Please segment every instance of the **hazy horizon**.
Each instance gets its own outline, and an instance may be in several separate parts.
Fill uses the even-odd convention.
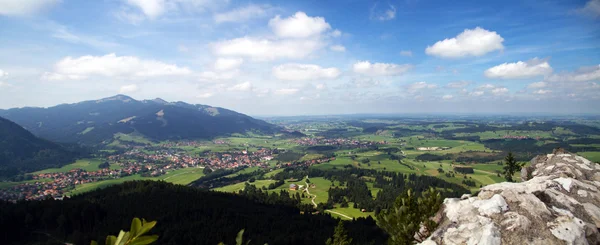
[[[46,107],[125,94],[139,100],[156,98],[222,107],[250,115],[265,116],[381,114],[443,114],[462,113],[485,114],[538,113],[565,115],[600,114],[600,0],[564,1],[510,1],[496,2],[466,1],[458,3],[442,1],[319,1],[286,2],[274,1],[125,0],[105,1],[34,0],[26,2],[7,0],[0,4],[0,108],[29,107]]]

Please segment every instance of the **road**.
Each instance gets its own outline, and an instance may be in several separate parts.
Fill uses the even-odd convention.
[[[311,201],[313,204],[316,209],[317,207],[317,203],[316,205],[315,198],[318,196],[314,194],[310,194],[309,189],[309,184],[305,181],[305,190],[307,194],[313,196],[312,200]],[[335,211],[329,210],[325,210],[325,212],[328,212],[336,214],[350,220],[354,219],[353,218],[344,214]],[[308,175],[306,178],[308,179]]]

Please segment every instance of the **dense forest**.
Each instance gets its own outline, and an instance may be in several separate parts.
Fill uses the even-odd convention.
[[[156,244],[209,244],[214,245],[222,241],[228,244],[234,244],[235,236],[241,229],[245,229],[245,240],[252,240],[252,244],[324,244],[327,239],[332,236],[337,220],[326,214],[301,213],[299,209],[288,205],[260,203],[257,198],[250,198],[240,195],[206,191],[195,188],[153,181],[133,181],[60,201],[51,200],[37,201],[24,201],[16,203],[0,202],[0,244],[62,244],[66,241],[78,244],[89,244],[90,240],[103,241],[103,237],[121,230],[128,230],[132,217],[142,217],[149,220],[155,220],[159,223],[152,231],[161,236]],[[351,222],[346,222],[346,227],[355,244],[383,244],[387,237],[377,226],[372,218],[361,218]]]
[[[76,158],[83,155],[83,149],[76,146],[64,146],[42,139],[38,138],[17,124],[0,117],[0,179],[7,178],[17,178],[21,174],[49,168],[57,167],[74,162]]]

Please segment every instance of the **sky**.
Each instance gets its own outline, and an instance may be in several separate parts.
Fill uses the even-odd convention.
[[[45,107],[124,94],[137,99],[161,99],[223,107],[251,115],[306,115],[372,113],[553,113],[557,114],[600,113],[600,0],[567,1],[541,0],[513,1],[454,1],[410,0],[394,1],[330,0],[275,1],[193,0],[0,0],[0,109],[30,106]]]

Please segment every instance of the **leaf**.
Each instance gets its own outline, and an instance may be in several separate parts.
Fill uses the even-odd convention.
[[[115,245],[116,243],[117,237],[112,235],[108,235],[110,236],[107,236],[105,243],[105,245]]]
[[[144,219],[142,221],[142,226],[140,230],[138,231],[137,236],[142,235],[146,233],[150,230],[155,226],[157,222],[155,221],[151,221],[149,222]]]
[[[127,240],[129,236],[129,232],[125,232],[122,230],[121,230],[114,244],[115,245],[124,245]]]
[[[242,229],[237,235],[236,240],[236,244],[238,245],[242,245],[243,241],[243,237],[244,229]]]
[[[136,217],[137,218],[133,218],[130,229],[130,234],[132,237],[136,237],[140,235],[142,235],[138,232],[140,231],[142,227],[142,223],[140,219]]]
[[[148,236],[141,236],[133,239],[131,243],[128,244],[132,245],[145,245],[150,244],[154,242],[158,239],[158,235],[150,235]]]
[[[98,245],[98,243],[96,241],[92,240],[90,245]]]

